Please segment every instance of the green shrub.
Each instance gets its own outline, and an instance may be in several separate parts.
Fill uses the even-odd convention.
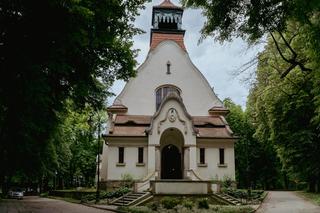
[[[81,197],[81,202],[85,202],[92,201],[96,199],[96,194],[87,194],[89,195],[85,195]]]
[[[130,189],[126,187],[122,187],[114,191],[109,192],[105,192],[105,191],[100,193],[100,198],[103,199],[107,199],[107,198],[109,199],[121,197],[123,195],[128,193],[129,191],[130,193]]]
[[[95,196],[95,191],[86,191],[70,190],[52,190],[54,191],[49,191],[49,196],[54,196],[59,197],[70,198],[78,200],[81,200],[83,196],[94,194]]]
[[[132,188],[131,187],[133,186],[134,180],[134,179],[132,175],[128,173],[123,174],[121,176],[121,180],[124,187]]]
[[[159,206],[159,203],[157,202],[151,202],[147,204],[147,207],[154,211],[157,211]]]
[[[143,206],[131,207],[121,207],[123,206],[117,208],[117,210],[121,212],[132,213],[148,213],[150,212],[149,209]]]
[[[209,205],[208,200],[207,198],[202,198],[204,199],[200,199],[198,202],[198,208],[201,209],[209,209]]]
[[[232,185],[232,179],[230,177],[226,176],[224,176],[223,183],[223,187],[228,188],[230,188]]]
[[[250,190],[232,189],[224,189],[223,192],[233,197],[240,199],[249,199],[249,198],[254,200],[259,199],[263,196],[264,191],[262,190]]]
[[[40,196],[41,197],[48,197],[49,192],[48,194],[48,192],[43,192],[45,193],[41,193]]]
[[[184,200],[182,203],[182,205],[188,209],[192,209],[194,204],[193,203],[192,201],[188,200]]]
[[[179,204],[179,200],[175,198],[171,197],[163,197],[165,198],[161,199],[161,203],[164,208],[168,209],[172,209]]]

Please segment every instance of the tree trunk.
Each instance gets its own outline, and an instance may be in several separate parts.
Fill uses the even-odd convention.
[[[283,174],[284,186],[287,191],[289,187],[288,186],[288,178],[285,172]]]
[[[315,192],[316,190],[315,191],[316,185],[316,181],[313,179],[312,178],[309,182],[309,192]]]
[[[49,180],[48,182],[48,177],[44,177],[43,182],[43,192],[47,192],[49,188],[48,186]]]

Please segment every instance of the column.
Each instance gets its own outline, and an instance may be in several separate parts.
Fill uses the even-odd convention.
[[[161,155],[160,146],[156,146],[155,149],[155,160],[156,170],[155,168],[156,172],[156,178],[159,179],[160,179],[161,165]]]
[[[197,166],[196,150],[196,146],[190,146],[189,149],[190,150],[189,153],[189,169],[192,170],[196,170]]]
[[[148,148],[148,174],[153,173],[155,170],[155,154],[156,156],[155,150],[155,146],[153,145],[149,145]]]
[[[184,152],[184,178],[188,178],[187,172],[189,169],[189,154],[190,152],[189,147],[185,147],[183,148]]]

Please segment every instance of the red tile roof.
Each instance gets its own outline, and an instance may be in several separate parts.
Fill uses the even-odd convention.
[[[123,112],[127,112],[128,108],[126,106],[119,104],[121,105],[113,105],[107,108],[107,111],[113,113]]]
[[[136,115],[117,115],[115,120],[115,124],[125,124],[131,122],[135,123],[136,124],[150,124],[152,116]]]
[[[195,116],[191,117],[193,118],[194,125],[199,126],[197,125],[201,125],[203,126],[207,124],[211,124],[215,126],[225,126],[225,124],[222,119],[218,116]]]
[[[198,137],[203,138],[233,138],[233,137],[228,131],[226,128],[197,128],[198,130]]]
[[[162,42],[162,41],[169,40],[175,41],[182,49],[186,51],[186,49],[184,45],[184,35],[182,34],[174,34],[168,33],[152,32],[152,38],[150,46],[150,50],[152,50],[156,48],[158,44]]]
[[[118,114],[113,122],[113,124],[110,129],[109,136],[126,137],[130,136],[134,137],[138,136],[147,137],[145,131],[151,123],[152,116],[136,115],[120,115]],[[229,139],[235,138],[229,128],[227,124],[221,116],[193,116],[192,119],[198,133],[197,136],[199,138],[231,138]]]
[[[112,134],[109,135],[118,136],[146,136],[145,129],[147,128],[143,126],[115,126],[114,125]]]
[[[213,107],[207,111],[209,112],[209,113],[213,115],[227,115],[229,112],[229,110],[223,107]]]

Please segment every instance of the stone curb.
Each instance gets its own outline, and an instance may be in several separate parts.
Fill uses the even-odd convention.
[[[260,209],[265,199],[268,197],[269,193],[270,192],[266,192],[265,196],[262,198],[261,202],[258,207],[259,208],[257,208],[250,213],[253,213]]]
[[[104,210],[106,210],[119,213],[125,213],[127,212],[120,211],[116,209],[105,206],[94,205],[83,203],[82,204],[82,205],[93,208]]]

